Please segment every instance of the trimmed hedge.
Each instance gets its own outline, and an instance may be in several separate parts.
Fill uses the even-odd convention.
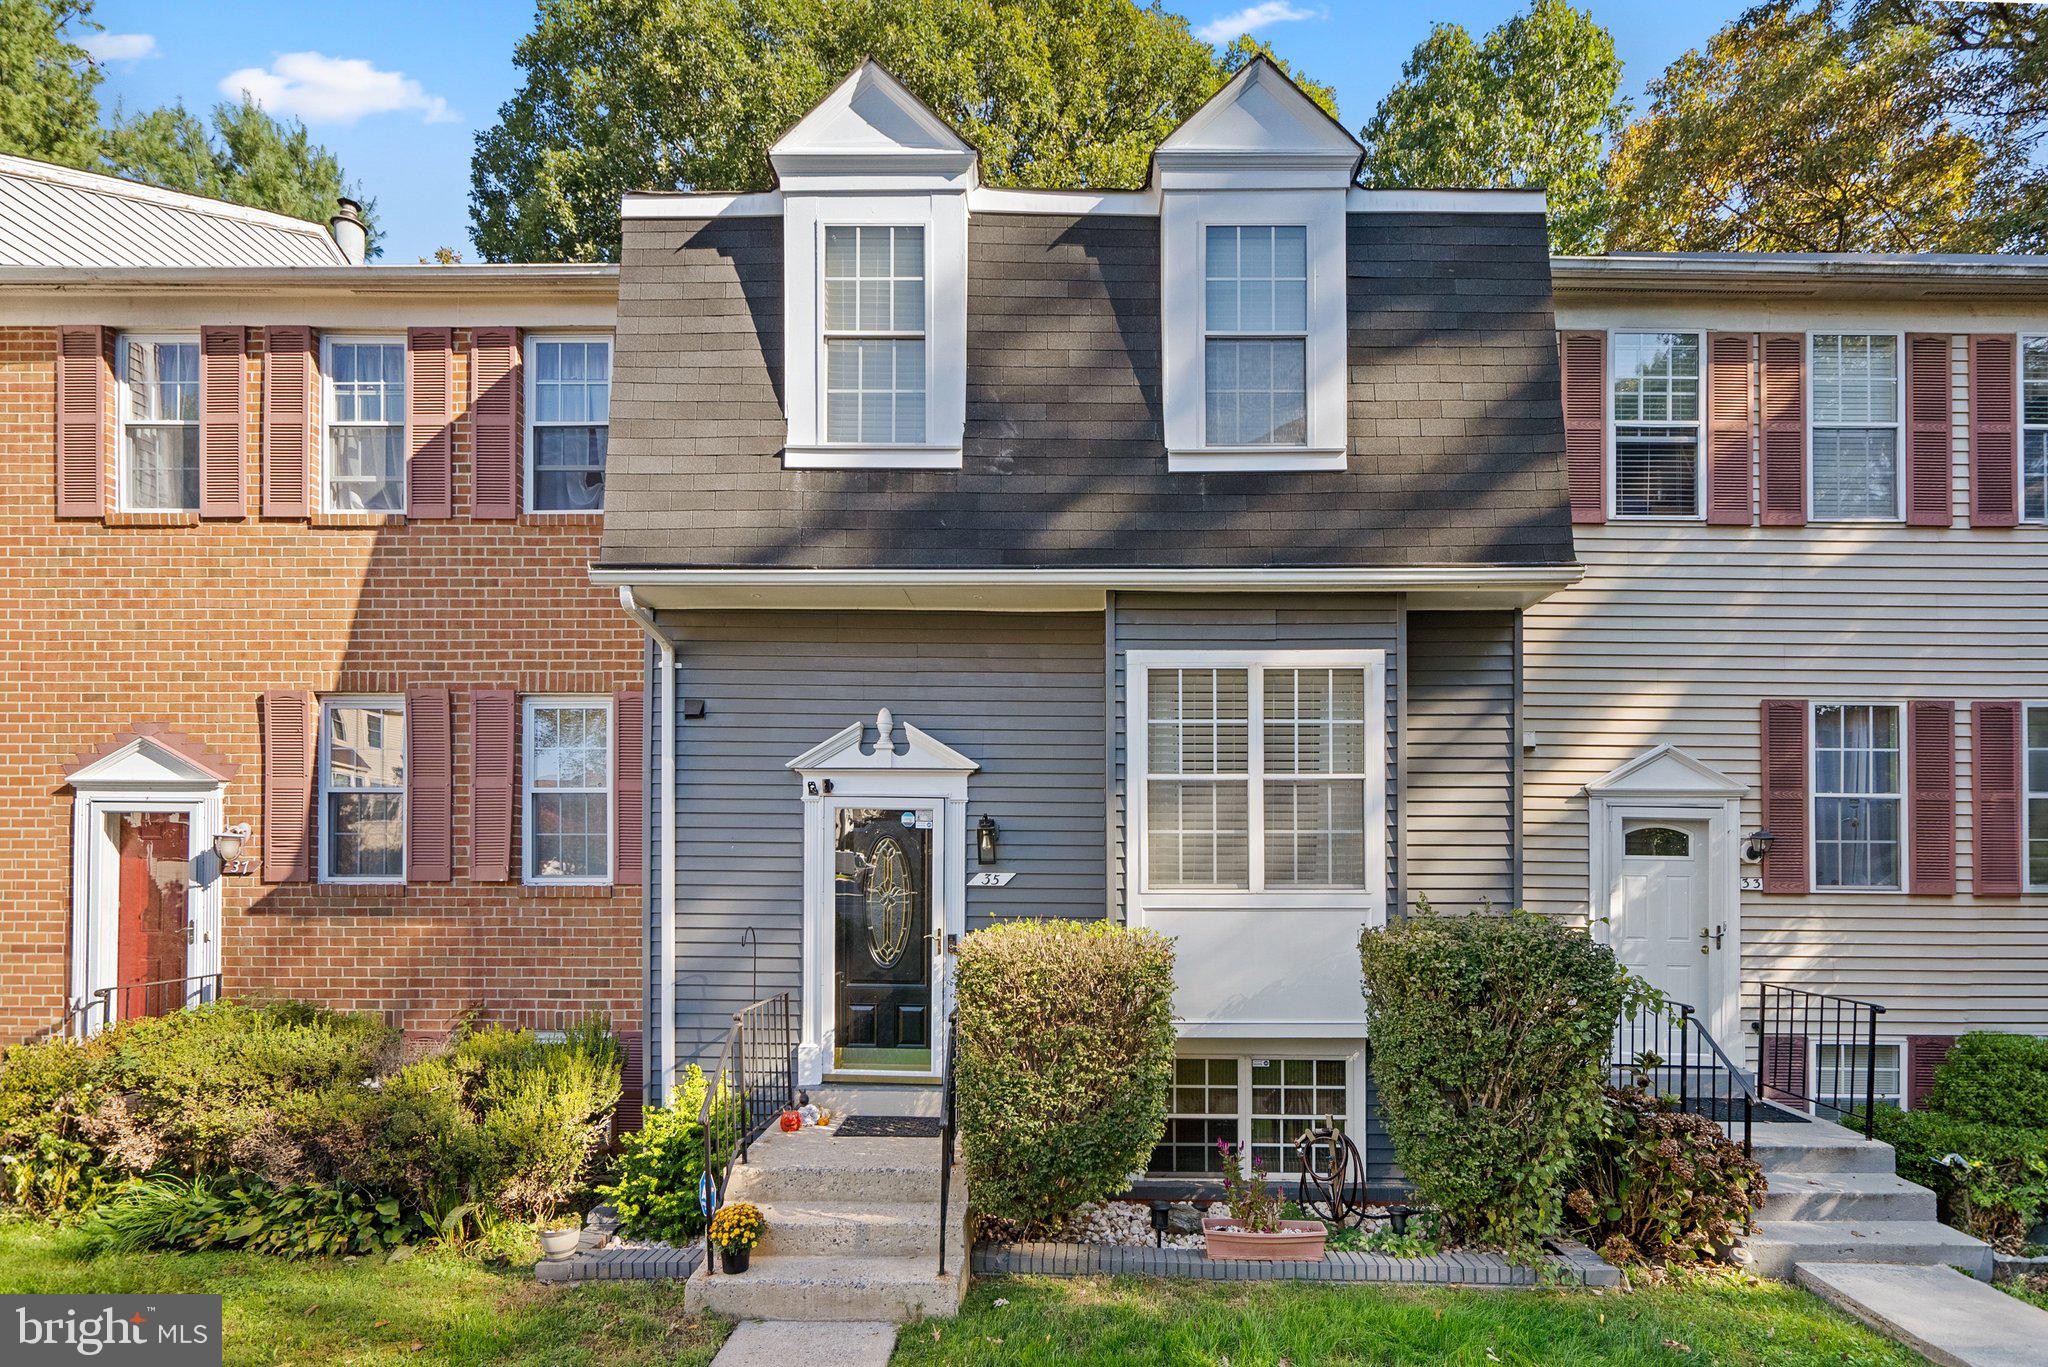
[[[976,1210],[990,1216],[1040,1226],[1061,1218],[1083,1203],[1115,1196],[1144,1165],[1164,1131],[1173,1060],[1173,957],[1170,941],[1154,932],[1106,923],[1050,920],[1016,920],[970,934],[960,942],[956,964],[958,1124]]]
[[[1604,1063],[1616,1020],[1631,995],[1630,981],[1609,949],[1568,925],[1524,911],[1437,915],[1423,901],[1412,916],[1363,933],[1360,944],[1374,1075],[1387,1128],[1406,1174],[1426,1202],[1437,1207],[1453,1237],[1526,1255],[1560,1227],[1564,1184],[1572,1173],[1578,1140],[1597,1131],[1605,1112]]]
[[[2036,1128],[2048,1127],[2048,1039],[2027,1035],[1983,1032],[1966,1034],[1955,1042],[1937,1070],[1924,1108],[1967,1123]]]

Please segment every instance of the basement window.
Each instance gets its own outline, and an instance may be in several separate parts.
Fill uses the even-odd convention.
[[[1300,1171],[1296,1140],[1309,1128],[1332,1121],[1341,1127],[1348,1121],[1348,1061],[1343,1057],[1185,1056],[1175,1059],[1173,1087],[1165,1135],[1153,1154],[1149,1170],[1161,1175],[1216,1176],[1224,1170],[1218,1143],[1249,1144],[1251,1158],[1265,1162],[1268,1174],[1292,1176]],[[1363,1136],[1353,1135],[1353,1142],[1364,1148]]]
[[[1816,1046],[1816,1107],[1824,1114],[1844,1115],[1861,1104],[1871,1053],[1869,1045],[1820,1044]],[[1903,1110],[1904,1102],[1900,1045],[1880,1043],[1876,1047],[1876,1064],[1874,1098],[1877,1105]]]

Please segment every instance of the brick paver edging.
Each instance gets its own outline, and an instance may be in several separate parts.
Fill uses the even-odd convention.
[[[1123,1275],[1184,1278],[1211,1281],[1296,1281],[1530,1287],[1545,1283],[1537,1271],[1489,1253],[1453,1253],[1407,1258],[1367,1252],[1331,1252],[1321,1262],[1210,1260],[1199,1250],[1056,1243],[983,1243],[974,1246],[971,1268],[978,1275],[1110,1276]],[[1552,1248],[1551,1266],[1570,1284],[1600,1287],[1619,1285],[1620,1272],[1584,1246],[1561,1242]]]
[[[700,1265],[703,1255],[702,1244],[693,1244],[683,1248],[661,1245],[636,1248],[605,1248],[579,1252],[566,1259],[540,1261],[534,1268],[536,1279],[544,1283],[565,1283],[602,1281],[686,1280]]]

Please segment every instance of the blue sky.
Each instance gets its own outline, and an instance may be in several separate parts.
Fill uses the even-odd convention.
[[[360,0],[342,7],[297,0],[216,0],[165,7],[160,0],[100,0],[95,16],[107,31],[96,38],[107,71],[101,100],[142,108],[181,99],[196,112],[245,87],[275,112],[301,117],[377,200],[388,262],[409,262],[445,244],[471,256],[468,234],[469,157],[476,132],[489,127],[515,86],[512,46],[532,25],[530,5],[476,0]],[[1336,87],[1343,121],[1355,130],[1398,76],[1401,62],[1439,19],[1461,22],[1478,36],[1523,6],[1515,0],[1461,0],[1429,3],[1254,1],[1179,6],[1196,30],[1221,41],[1249,26],[1305,72]],[[1625,88],[1635,95],[1681,52],[1697,45],[1742,7],[1740,0],[1710,5],[1654,0],[1589,0],[1596,17],[1614,32],[1625,66]]]

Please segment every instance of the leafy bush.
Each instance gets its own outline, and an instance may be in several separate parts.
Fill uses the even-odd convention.
[[[93,1147],[82,1140],[78,1119],[79,1107],[89,1101],[96,1060],[89,1048],[61,1039],[9,1049],[0,1060],[0,1166],[5,1182],[0,1198],[35,1218],[53,1218],[87,1208],[119,1184],[118,1176],[107,1171]]]
[[[2048,1125],[2048,1040],[2026,1035],[1982,1032],[1967,1034],[1955,1042],[1936,1072],[1925,1108],[1958,1121],[2029,1128]]]
[[[1387,1127],[1407,1177],[1440,1212],[1451,1236],[1525,1254],[1560,1226],[1562,1187],[1573,1166],[1575,1141],[1596,1129],[1604,1109],[1604,1061],[1615,1022],[1634,990],[1609,949],[1566,925],[1526,912],[1435,915],[1424,902],[1413,916],[1362,934],[1361,948],[1374,1075]]]
[[[1897,1174],[1936,1191],[1944,1221],[2007,1252],[2018,1252],[2031,1226],[2048,1215],[2048,1129],[1969,1122],[1930,1109],[1910,1112],[1880,1109],[1877,1116],[1877,1137],[1895,1148]],[[2048,1124],[2048,1112],[2037,1112],[2036,1124]],[[1936,1090],[1940,1089],[1942,1074],[1937,1069]]]
[[[1574,1225],[1609,1261],[1686,1263],[1716,1259],[1744,1232],[1750,1213],[1761,1206],[1765,1185],[1762,1169],[1709,1118],[1677,1111],[1667,1100],[1633,1087],[1606,1090],[1608,1113],[1598,1137],[1582,1142],[1575,1188],[1565,1200]]]
[[[682,1244],[702,1233],[706,1225],[698,1191],[706,1160],[700,1117],[707,1084],[701,1069],[693,1064],[686,1070],[675,1104],[646,1113],[642,1129],[622,1136],[612,1184],[598,1188],[618,1212],[621,1230],[630,1236]]]
[[[164,1174],[136,1183],[95,1212],[84,1227],[92,1251],[130,1252],[151,1248],[195,1250],[229,1248],[287,1257],[356,1255],[387,1250],[428,1232],[417,1218],[403,1212],[398,1201],[342,1187],[302,1184],[278,1189],[259,1181],[236,1182],[206,1177],[187,1178]]]
[[[987,1215],[1039,1224],[1062,1219],[1082,1203],[1114,1196],[1141,1169],[1163,1132],[1173,1062],[1173,962],[1170,941],[1152,932],[1096,922],[1021,919],[969,934],[959,945],[956,974],[958,1035],[957,1116],[976,1207]]]

